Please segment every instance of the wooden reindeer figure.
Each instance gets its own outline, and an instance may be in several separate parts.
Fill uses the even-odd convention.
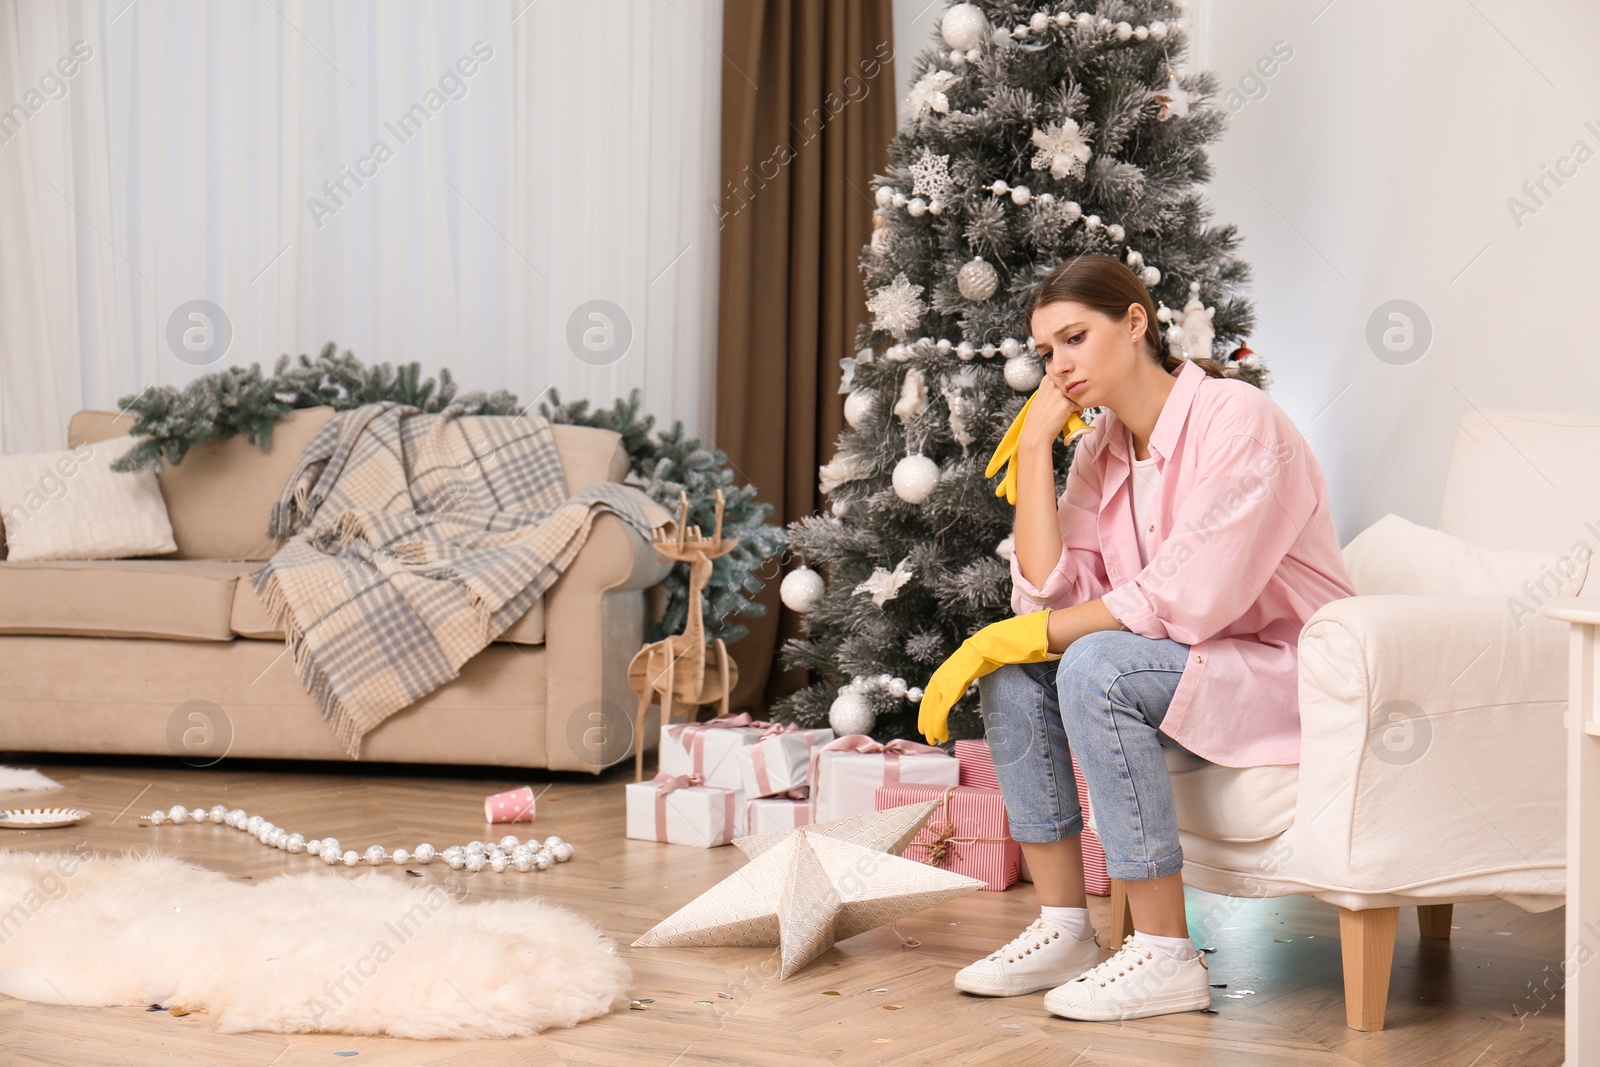
[[[720,714],[728,714],[728,700],[739,674],[721,639],[715,641],[715,668],[710,665],[704,631],[702,592],[712,573],[712,561],[738,548],[738,539],[722,539],[724,499],[720,488],[716,494],[715,528],[711,539],[704,538],[699,527],[687,528],[689,506],[686,493],[680,491],[680,509],[675,538],[664,530],[657,530],[652,539],[652,545],[662,557],[691,564],[690,591],[685,632],[644,646],[629,665],[629,681],[640,700],[635,721],[636,780],[643,780],[644,724],[651,704],[660,702],[662,726],[672,723],[679,708],[687,711],[687,721],[693,721],[700,706],[720,701]]]

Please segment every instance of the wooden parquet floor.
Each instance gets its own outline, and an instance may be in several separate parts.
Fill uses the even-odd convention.
[[[1457,905],[1450,943],[1421,943],[1413,911],[1402,912],[1385,1032],[1361,1033],[1344,1027],[1336,912],[1311,898],[1235,901],[1189,890],[1191,928],[1210,954],[1216,1014],[1194,1012],[1123,1023],[1077,1023],[1049,1016],[1038,995],[1000,1000],[967,996],[952,989],[952,972],[1007,940],[1038,913],[1031,886],[972,894],[901,921],[897,931],[883,928],[846,941],[785,983],[776,980],[772,949],[636,949],[631,940],[744,862],[735,848],[704,850],[624,839],[622,784],[631,778],[631,761],[598,777],[533,773],[520,782],[500,770],[289,765],[232,761],[202,771],[176,763],[17,757],[8,764],[39,767],[68,788],[47,794],[5,794],[0,807],[73,804],[94,813],[79,826],[45,831],[0,831],[0,847],[44,851],[88,845],[102,852],[152,846],[245,880],[314,868],[337,878],[360,872],[278,852],[221,825],[140,828],[137,815],[175,804],[237,806],[313,838],[334,834],[349,847],[461,843],[505,832],[482,823],[482,796],[527,782],[544,791],[534,826],[510,828],[521,836],[559,834],[576,844],[576,859],[542,874],[481,872],[470,880],[474,900],[537,894],[594,918],[613,936],[635,972],[632,995],[654,1003],[535,1038],[463,1042],[427,1042],[337,1035],[219,1034],[207,1014],[179,1016],[129,1007],[52,1006],[0,998],[0,1065],[211,1065],[403,1067],[438,1064],[640,1067],[916,1064],[1197,1067],[1216,1065],[1535,1067],[1562,1064],[1562,910],[1532,916],[1501,902]],[[1089,898],[1100,929],[1108,928],[1107,899]],[[411,865],[427,879],[441,879],[447,868]]]

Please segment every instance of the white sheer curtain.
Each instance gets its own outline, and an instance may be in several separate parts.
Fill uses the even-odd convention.
[[[0,223],[0,448],[12,452],[63,447],[66,418],[79,407],[106,407],[152,383],[179,383],[218,367],[318,351],[330,340],[367,362],[419,360],[428,374],[447,366],[465,389],[507,388],[531,402],[548,387],[603,405],[640,387],[647,411],[699,433],[711,424],[716,309],[721,0],[326,4],[296,0],[223,4],[113,0],[0,0]],[[624,355],[568,344],[574,313],[592,299],[616,305],[633,337]],[[217,306],[233,336],[225,355],[170,344],[170,326],[197,327],[184,305],[199,299]],[[625,323],[578,316],[576,332],[600,343]]]

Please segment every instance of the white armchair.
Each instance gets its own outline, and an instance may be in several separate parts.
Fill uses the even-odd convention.
[[[1453,574],[1437,558],[1417,559],[1412,568],[1357,566],[1345,550],[1358,595],[1328,604],[1308,621],[1300,636],[1301,764],[1229,769],[1168,748],[1188,885],[1228,897],[1310,895],[1339,907],[1347,1024],[1358,1030],[1382,1030],[1399,908],[1417,906],[1421,937],[1449,938],[1452,904],[1499,898],[1535,913],[1565,903],[1566,732],[1568,628],[1537,610],[1549,596],[1600,592],[1600,567],[1587,564],[1600,545],[1600,478],[1591,465],[1600,451],[1600,417],[1475,410],[1461,419],[1452,451],[1438,531],[1499,555],[1499,573],[1463,575],[1458,588],[1412,592],[1432,574]],[[1533,552],[1563,563],[1543,590],[1521,586]],[[1113,881],[1111,933],[1116,944],[1131,928],[1123,886]],[[1410,570],[1406,593],[1395,595],[1384,575]]]

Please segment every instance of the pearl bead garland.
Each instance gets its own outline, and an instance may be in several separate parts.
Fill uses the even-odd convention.
[[[363,862],[376,867],[390,861],[399,866],[414,862],[426,865],[439,858],[453,870],[479,871],[486,866],[498,873],[513,868],[520,872],[548,870],[553,864],[571,861],[575,847],[558,836],[521,841],[514,835],[505,835],[496,844],[476,840],[465,846],[451,845],[439,852],[430,843],[421,843],[413,850],[397,849],[390,853],[382,845],[371,845],[363,852],[342,849],[338,838],[306,839],[302,834],[288,832],[260,816],[247,815],[242,809],[228,809],[221,804],[206,808],[175,805],[165,811],[158,810],[141,817],[143,823],[153,826],[209,821],[251,834],[265,845],[296,854],[305,853],[331,865],[357,866]]]

